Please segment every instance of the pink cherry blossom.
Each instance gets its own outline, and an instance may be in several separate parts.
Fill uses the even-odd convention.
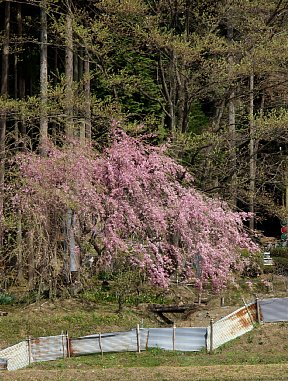
[[[57,252],[58,258],[64,262],[64,256],[60,246],[56,240],[56,232],[63,231],[64,216],[67,210],[73,210],[76,222],[74,228],[77,239],[82,243],[89,239],[98,248],[96,268],[112,267],[119,255],[125,254],[129,264],[148,274],[152,283],[166,287],[176,274],[182,280],[194,280],[200,288],[209,283],[217,290],[222,288],[233,271],[241,268],[240,249],[245,248],[252,251],[258,250],[244,231],[242,222],[248,214],[232,212],[223,201],[209,198],[194,188],[192,178],[183,167],[165,154],[165,147],[152,147],[120,130],[115,121],[111,139],[111,145],[100,153],[90,146],[83,147],[77,141],[60,149],[49,142],[47,157],[41,157],[34,153],[22,153],[17,156],[16,161],[19,171],[18,185],[10,191],[13,208],[20,211],[28,227],[31,221],[36,221],[38,228]]]

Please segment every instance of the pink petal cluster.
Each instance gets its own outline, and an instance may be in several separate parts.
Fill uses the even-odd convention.
[[[193,187],[191,178],[183,167],[167,156],[164,149],[147,145],[140,140],[131,137],[116,127],[113,132],[111,145],[100,154],[90,147],[84,147],[76,142],[60,149],[50,144],[47,157],[41,157],[34,153],[20,154],[17,158],[21,186],[14,193],[14,207],[20,209],[23,215],[36,217],[46,230],[52,217],[60,225],[56,228],[61,229],[61,218],[68,209],[73,210],[77,220],[77,234],[83,238],[90,234],[101,251],[97,260],[97,266],[112,266],[118,255],[125,254],[131,265],[143,270],[154,284],[167,287],[172,277],[176,274],[184,280],[193,280],[200,287],[209,282],[216,289],[223,287],[232,271],[241,266],[239,252],[240,248],[246,248],[252,251],[257,250],[244,231],[242,221],[247,216],[232,212],[224,202],[206,197]]]

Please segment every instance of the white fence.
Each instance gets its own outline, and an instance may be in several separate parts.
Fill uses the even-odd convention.
[[[54,360],[67,357],[74,356],[99,353],[131,351],[138,352],[146,350],[150,348],[160,348],[168,350],[187,351],[199,351],[205,348],[210,351],[252,330],[258,321],[267,322],[288,321],[288,298],[276,299],[266,299],[246,305],[225,317],[215,322],[211,321],[210,327],[190,328],[139,328],[126,332],[102,333],[76,338],[70,338],[66,335],[32,338],[0,351],[0,359],[7,360],[7,370],[14,370],[23,368],[34,362]]]

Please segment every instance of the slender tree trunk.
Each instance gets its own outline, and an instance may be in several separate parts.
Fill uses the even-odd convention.
[[[45,155],[46,150],[45,147],[48,137],[48,118],[47,113],[48,91],[48,64],[47,45],[48,41],[47,32],[47,15],[46,11],[47,1],[43,0],[41,2],[41,41],[40,64],[40,90],[41,104],[40,127],[40,132],[39,147],[41,155]]]
[[[6,128],[6,122],[7,116],[5,111],[1,110],[0,113],[0,249],[3,245],[3,239],[4,231],[3,227],[4,219],[4,189],[5,167],[5,150]],[[2,69],[1,92],[1,96],[6,98],[8,94],[8,81],[9,59],[9,53],[10,31],[10,1],[6,1],[5,6],[5,25],[3,46],[2,61]]]
[[[236,124],[235,101],[235,87],[232,83],[232,88],[230,92],[228,103],[228,122],[229,144],[229,153],[230,163],[232,170],[232,174],[230,182],[230,204],[233,209],[237,208],[236,207],[237,201],[237,185],[236,162],[237,158],[236,153]],[[230,43],[232,43],[234,31],[232,26],[228,26],[227,36]],[[232,69],[234,62],[233,56],[230,54],[228,58],[229,70]]]
[[[167,72],[166,74],[163,63],[161,56],[160,55],[159,62],[159,70],[160,78],[162,89],[163,96],[165,100],[166,105],[165,110],[165,119],[164,123],[170,131],[175,131],[176,127],[175,105],[173,101],[173,97],[175,96],[175,89],[173,85],[173,81],[176,80],[172,72],[173,63],[171,58]]]
[[[170,104],[171,124],[171,128],[172,134],[176,132],[177,126],[176,104],[177,84],[177,78],[176,74],[177,66],[177,57],[174,51],[172,49],[171,56],[169,67],[169,71],[170,91],[169,97],[170,99]]]
[[[236,162],[237,158],[236,153],[236,127],[235,104],[235,92],[236,91],[232,90],[229,97],[228,108],[228,114],[229,134],[229,138],[230,164],[232,169],[232,173],[230,185],[230,199],[231,207],[235,210],[237,203],[237,178],[236,169],[237,167]]]
[[[30,231],[29,233],[28,231],[28,248],[29,252],[28,257],[28,281],[29,289],[32,290],[34,289],[35,268],[34,248],[34,231]]]
[[[286,209],[286,219],[288,219],[288,155],[286,155],[286,161],[285,165],[286,163],[285,173],[286,171],[285,176],[285,205],[284,205]]]
[[[250,178],[249,183],[249,209],[250,213],[254,214],[255,208],[255,188],[256,168],[255,135],[254,112],[254,76],[253,72],[250,76],[249,85],[249,126],[250,132],[249,155],[249,168],[250,166],[249,175]],[[249,222],[249,226],[252,231],[255,227],[255,219],[253,214]]]
[[[22,11],[22,4],[17,3],[16,8],[16,12],[18,40],[18,52],[15,52],[14,57],[14,95],[15,99],[20,98],[20,99],[24,98],[25,94],[25,88],[23,84],[24,80],[23,75],[21,64],[23,57],[22,53],[23,45],[23,34]],[[19,283],[22,283],[24,279],[23,247],[22,220],[22,216],[20,210],[17,214],[17,233],[16,237],[17,245],[17,278]],[[15,121],[15,134],[17,145],[20,150],[26,150],[26,138],[25,124],[22,116]]]
[[[91,101],[90,80],[90,66],[89,57],[87,49],[85,49],[84,66],[84,87],[85,109],[85,137],[87,142],[90,143],[91,139],[92,132],[91,131]]]
[[[68,5],[66,16],[66,49],[65,64],[66,86],[66,106],[65,104],[66,112],[66,135],[69,140],[73,135],[73,33],[72,20],[71,1],[67,1]]]
[[[25,80],[23,74],[22,62],[23,60],[23,29],[22,8],[22,4],[17,4],[17,26],[19,42],[19,52],[17,56],[17,81],[16,85],[18,90],[17,91],[17,96],[20,100],[25,98]],[[17,122],[18,132],[18,146],[20,150],[26,150],[26,144],[27,146],[26,137],[26,125],[22,114]]]
[[[72,17],[71,0],[67,0],[66,27],[66,49],[65,64],[66,86],[66,136],[69,140],[74,136],[73,115],[73,102],[74,104],[73,89],[74,68],[73,59],[73,32]],[[67,248],[69,255],[69,272],[68,276],[69,280],[73,282],[73,278],[71,273],[74,273],[78,271],[77,265],[75,248],[74,225],[74,215],[72,209],[68,209],[66,218],[67,234]],[[66,267],[67,263],[63,265]]]

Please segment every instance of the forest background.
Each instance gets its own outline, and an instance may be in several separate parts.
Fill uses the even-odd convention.
[[[69,184],[80,171],[74,157],[85,161],[87,172],[95,158],[89,150],[91,145],[100,152],[119,140],[124,144],[121,148],[125,157],[125,146],[137,150],[135,144],[144,140],[149,143],[148,155],[156,155],[158,147],[165,145],[169,157],[193,176],[195,188],[205,195],[226,201],[232,210],[254,213],[249,222],[250,233],[263,228],[267,219],[270,225],[269,234],[280,235],[280,220],[287,218],[288,190],[287,121],[288,2],[281,0],[230,0],[216,1],[172,0],[131,0],[73,1],[41,0],[17,1],[1,0],[0,5],[1,92],[0,105],[0,204],[1,284],[3,288],[15,283],[27,283],[30,289],[42,288],[55,296],[61,284],[79,282],[79,264],[91,270],[94,258],[98,258],[103,250],[86,221],[75,219],[74,207],[79,200],[70,198],[65,210],[58,209],[52,191],[56,189],[60,180],[54,175],[70,170]],[[35,199],[22,197],[22,209],[16,198],[15,189],[21,189],[22,194],[36,194],[40,188],[46,209],[44,214],[34,212]],[[127,258],[121,253],[117,271],[137,284],[139,277],[126,271]],[[174,173],[183,184],[185,173],[160,159],[157,170],[168,164],[168,176]],[[232,217],[225,225],[218,225],[218,232],[230,226],[230,233],[238,230]],[[111,132],[117,125],[125,129],[120,138],[111,138]],[[197,273],[203,259],[196,258],[194,264]],[[96,182],[99,171],[91,181],[100,189],[104,185]],[[206,231],[202,229],[196,234],[205,241]],[[62,267],[70,253],[70,268]],[[145,162],[145,146],[139,145]],[[33,166],[41,169],[39,173],[33,172]],[[27,184],[29,176],[34,184]]]

